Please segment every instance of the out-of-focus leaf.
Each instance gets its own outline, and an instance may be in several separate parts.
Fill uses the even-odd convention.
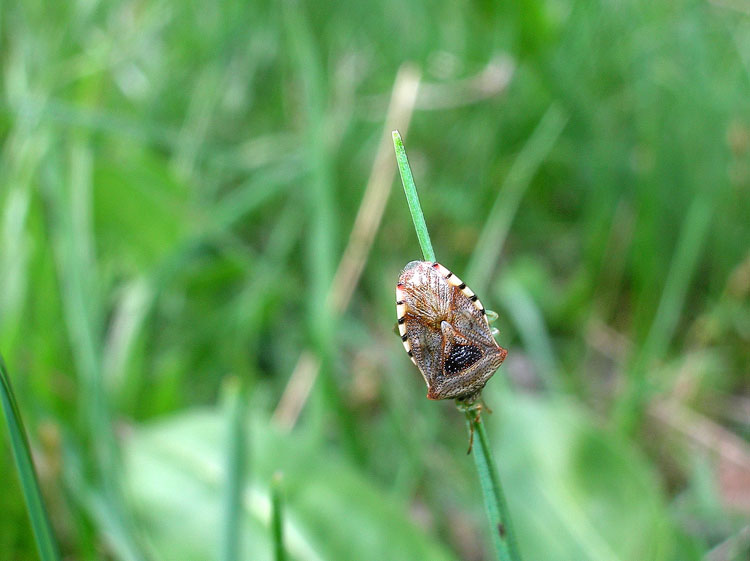
[[[626,561],[630,560],[649,561],[672,559],[673,533],[658,480],[644,457],[625,441],[596,426],[581,407],[566,399],[546,400],[522,395],[497,392],[487,398],[495,412],[485,416],[496,444],[496,457],[516,529],[521,552],[525,559],[553,559],[557,561]]]
[[[256,422],[251,430],[252,479],[243,486],[242,553],[246,559],[272,560],[270,490],[273,473],[278,470],[284,473],[285,497],[285,543],[289,559],[310,560],[448,560],[452,555],[430,539],[405,515],[403,508],[328,450],[320,448],[298,436],[281,436],[266,424]],[[202,560],[215,557],[221,536],[221,494],[225,473],[225,424],[218,412],[205,411],[190,413],[138,429],[124,446],[127,484],[131,489],[139,516],[147,529],[155,557],[166,560]]]
[[[136,269],[147,268],[160,260],[185,236],[197,217],[190,213],[187,204],[188,194],[186,189],[173,177],[165,163],[153,157],[149,153],[132,150],[125,156],[120,155],[118,160],[127,161],[127,166],[104,159],[95,169],[94,192],[96,231],[101,253],[106,256],[117,256],[118,261]]]

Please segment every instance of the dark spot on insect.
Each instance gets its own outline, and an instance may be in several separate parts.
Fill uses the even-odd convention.
[[[486,314],[486,310],[483,308],[481,308],[481,312],[484,316]]]
[[[445,278],[447,279],[453,276],[453,273],[449,271]]]
[[[471,345],[454,345],[447,359],[445,360],[444,369],[447,374],[457,374],[474,364],[482,357],[482,352],[477,346]]]
[[[414,355],[413,354],[412,350],[408,350],[410,351],[407,351],[407,353],[410,357]]]
[[[405,342],[406,341],[407,341],[408,336],[406,335],[408,334],[405,334],[401,336],[401,340]]]
[[[462,282],[458,287],[460,290],[464,290],[466,287],[467,286],[466,283]]]
[[[476,294],[472,296],[471,295],[470,299],[472,302],[476,302],[478,298]]]
[[[498,523],[497,530],[498,528],[498,532],[501,538],[504,538],[506,533],[506,529],[503,523]]]
[[[405,303],[404,302],[402,299],[401,301],[397,301],[396,303],[397,305],[401,305]]]
[[[405,321],[405,316],[402,317],[398,319],[398,324],[403,324]]]
[[[439,268],[439,264],[436,262],[434,263],[433,263],[432,267],[436,269]]]

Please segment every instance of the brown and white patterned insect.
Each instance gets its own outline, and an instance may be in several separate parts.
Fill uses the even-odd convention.
[[[455,275],[439,263],[412,261],[401,271],[396,289],[396,301],[399,332],[405,349],[423,376],[428,388],[427,398],[436,400],[454,398],[468,404],[474,402],[489,379],[505,359],[508,352],[496,343],[483,306],[474,292]]]

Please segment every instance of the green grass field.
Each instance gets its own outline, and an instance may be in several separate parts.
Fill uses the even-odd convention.
[[[498,315],[499,342],[510,354],[483,394],[493,414],[484,416],[525,561],[740,561],[750,557],[750,7],[740,0],[487,2],[170,2],[165,0],[50,2],[0,2],[0,346],[30,439],[42,491],[62,557],[71,560],[274,560],[272,489],[284,504],[284,547],[290,560],[490,560],[494,554],[462,416],[451,402],[428,402],[423,381],[394,334],[394,287],[401,268],[421,254],[395,168],[390,129],[402,131],[438,260],[464,279]],[[39,558],[5,421],[0,430],[0,559],[15,561]]]

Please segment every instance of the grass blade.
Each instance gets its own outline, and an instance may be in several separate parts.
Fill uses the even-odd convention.
[[[498,559],[502,561],[520,561],[521,558],[510,520],[510,516],[492,453],[483,424],[476,409],[470,407],[465,410],[469,432],[476,434],[476,440],[472,448],[475,462],[482,490],[494,548]]]
[[[500,561],[521,561],[521,559],[511,527],[510,518],[492,453],[480,416],[479,406],[464,407],[457,401],[458,408],[465,412],[470,433],[472,440],[475,432],[479,439],[476,445],[472,446],[479,479],[482,490],[495,550]],[[394,146],[409,207],[425,260],[435,262],[435,257],[413,179],[403,143],[398,131],[393,131]]]
[[[31,454],[30,448],[19,409],[12,389],[9,376],[2,357],[0,354],[0,399],[10,435],[11,446],[40,557],[42,561],[60,560],[59,551],[42,497]]]
[[[273,477],[271,487],[272,511],[272,518],[271,522],[274,550],[274,557],[275,561],[286,561],[286,555],[283,540],[283,502],[281,494],[282,490],[282,483],[283,479],[281,473],[277,472]]]
[[[419,201],[414,180],[407,157],[402,139],[398,131],[393,131],[393,141],[398,165],[406,197],[421,249],[425,260],[435,262],[435,256],[422,210]]]
[[[221,561],[235,561],[239,559],[240,543],[240,525],[242,510],[242,487],[246,472],[246,433],[244,423],[244,415],[246,398],[242,390],[240,381],[236,378],[232,378],[226,383],[225,396],[228,426],[224,512],[223,539],[220,557]]]

